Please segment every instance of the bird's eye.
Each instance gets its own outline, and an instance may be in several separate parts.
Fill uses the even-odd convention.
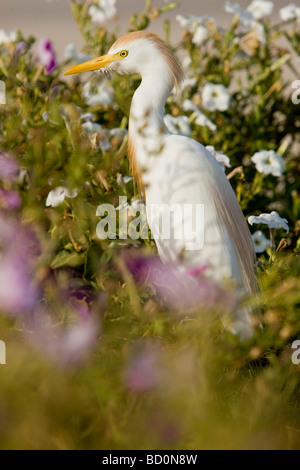
[[[128,53],[128,51],[124,50],[123,50],[119,53],[122,58],[123,58],[127,57]]]

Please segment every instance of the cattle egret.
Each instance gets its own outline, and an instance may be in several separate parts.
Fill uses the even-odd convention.
[[[149,32],[139,31],[125,34],[114,43],[106,55],[76,66],[67,71],[65,75],[98,70],[128,74],[138,73],[143,80],[135,92],[132,100],[129,123],[129,138],[128,153],[132,175],[141,195],[145,198],[149,225],[154,236],[161,259],[165,262],[178,264],[190,269],[208,263],[207,275],[219,282],[231,278],[236,289],[243,294],[250,295],[257,293],[257,285],[255,275],[255,252],[250,232],[234,192],[221,166],[210,152],[197,141],[182,135],[173,135],[167,129],[164,122],[165,103],[173,89],[180,90],[183,80],[183,73],[176,59],[165,43],[157,36]],[[183,217],[173,217],[172,222],[173,236],[167,237],[163,236],[160,217],[153,216],[152,208],[156,205],[167,207],[204,207],[204,246],[191,250],[191,246],[198,236],[192,228],[195,221],[195,211],[182,210]],[[251,316],[245,307],[236,318],[234,331],[247,335],[251,329]],[[178,224],[190,228],[190,233],[185,230],[181,231],[181,237],[174,236],[174,232],[180,233]]]

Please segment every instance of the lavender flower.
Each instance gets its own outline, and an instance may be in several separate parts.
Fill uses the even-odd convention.
[[[167,307],[177,310],[189,310],[201,305],[205,308],[210,308],[221,303],[228,306],[228,309],[233,309],[237,307],[235,299],[225,292],[223,288],[205,276],[205,272],[208,266],[200,266],[191,270],[188,270],[181,266],[163,264],[159,258],[155,257],[151,257],[131,256],[126,259],[126,264],[129,270],[138,283],[150,283],[154,285],[158,295],[163,301]]]
[[[14,180],[18,173],[19,169],[18,165],[14,159],[4,152],[0,152],[0,179],[10,181]]]
[[[56,59],[56,54],[53,48],[52,43],[49,39],[45,38],[41,38],[38,45],[38,58],[41,63],[45,68],[45,70],[48,74],[52,74],[55,70],[57,66]]]
[[[157,344],[153,342],[148,341],[137,344],[137,350],[133,358],[129,362],[125,371],[125,382],[128,389],[135,393],[145,393],[157,388],[161,379],[162,373],[159,363],[159,354]]]
[[[21,204],[21,198],[19,194],[14,191],[4,190],[0,187],[0,208],[1,208],[8,211],[12,211],[17,210],[20,208]]]

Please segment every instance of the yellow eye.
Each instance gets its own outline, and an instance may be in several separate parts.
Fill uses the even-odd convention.
[[[128,53],[128,51],[124,50],[119,53],[122,58],[123,58],[127,57]]]

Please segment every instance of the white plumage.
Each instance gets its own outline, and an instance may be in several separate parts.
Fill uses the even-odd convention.
[[[195,140],[182,136],[169,134],[164,124],[165,103],[173,88],[179,88],[183,78],[181,69],[173,55],[164,43],[156,36],[150,33],[140,31],[122,36],[111,48],[107,55],[72,68],[67,74],[106,68],[121,73],[140,73],[142,81],[133,98],[130,115],[129,130],[129,156],[133,175],[141,193],[145,196],[149,224],[155,239],[159,254],[163,261],[180,263],[182,266],[191,267],[201,266],[204,262],[210,264],[207,274],[217,281],[231,279],[239,292],[250,295],[257,292],[254,268],[255,255],[251,235],[235,195],[220,165],[207,149]],[[177,205],[183,207],[187,204],[194,206],[204,204],[204,245],[202,249],[194,250],[186,249],[192,241],[186,233],[179,239],[164,239],[157,217],[151,217],[151,209],[154,204]],[[237,320],[235,330],[244,334],[249,333],[251,327],[249,313],[244,309]],[[173,218],[173,225],[184,223],[189,227],[194,216],[190,214],[183,220]]]

